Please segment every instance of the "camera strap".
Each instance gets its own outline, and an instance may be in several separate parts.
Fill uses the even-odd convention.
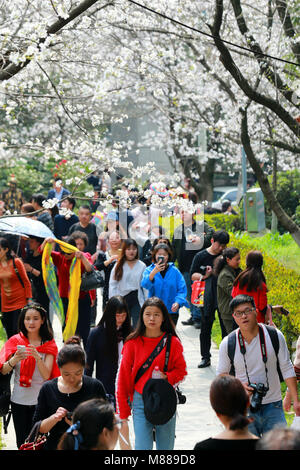
[[[264,363],[266,376],[267,385],[269,388],[268,376],[267,371],[268,373],[268,370],[266,366],[267,358],[267,353],[265,341],[265,337],[263,329],[259,324],[259,336],[261,349],[262,359]],[[238,339],[240,350],[240,351],[243,356],[248,383],[251,384],[248,372],[247,365],[245,357],[246,351],[245,342],[241,332],[239,328],[238,331]]]

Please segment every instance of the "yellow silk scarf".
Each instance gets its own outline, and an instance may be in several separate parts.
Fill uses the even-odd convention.
[[[71,264],[69,272],[69,284],[70,286],[68,300],[68,307],[63,335],[64,342],[66,340],[75,334],[78,321],[78,303],[81,281],[81,262],[75,256]],[[47,291],[48,293],[47,285],[49,286],[53,277],[50,272],[53,266],[51,256],[49,256],[49,245],[52,249],[52,244],[47,243],[43,251],[42,262],[43,277]],[[53,239],[61,248],[65,253],[74,253],[79,250],[72,245],[57,239]],[[56,299],[58,291],[57,284],[55,281],[56,286],[51,285],[51,290],[56,292]],[[55,308],[55,301],[54,306]]]

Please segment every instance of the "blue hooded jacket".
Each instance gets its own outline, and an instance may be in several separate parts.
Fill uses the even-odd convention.
[[[156,296],[164,302],[170,314],[174,314],[171,309],[173,303],[177,302],[180,307],[185,306],[189,309],[189,305],[186,298],[187,296],[187,290],[184,278],[180,271],[175,267],[174,263],[170,263],[164,277],[162,276],[160,272],[155,275],[153,281],[149,280],[149,275],[156,265],[153,263],[148,267],[146,268],[143,274],[141,285],[144,288],[148,290],[148,297]]]

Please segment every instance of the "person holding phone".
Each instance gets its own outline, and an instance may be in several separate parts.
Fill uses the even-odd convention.
[[[84,401],[94,398],[100,398],[107,399],[105,390],[101,382],[95,378],[83,375],[86,364],[86,359],[84,350],[80,345],[80,338],[75,336],[68,339],[63,347],[58,353],[57,362],[61,375],[43,384],[38,396],[37,404],[33,419],[34,423],[41,421],[40,430],[41,433],[49,433],[44,449],[47,450],[56,450],[59,442],[62,436],[72,424],[72,413],[78,405]]]
[[[12,336],[18,333],[18,320],[21,310],[28,302],[32,300],[32,289],[30,281],[28,277],[22,260],[14,255],[10,241],[3,237],[0,237],[0,277],[1,299],[1,313],[2,311],[1,321],[6,333],[8,339]]]
[[[60,373],[56,363],[56,358],[58,351],[56,344],[53,338],[53,332],[49,322],[47,312],[41,305],[32,302],[22,309],[19,319],[19,333],[11,337],[4,345],[0,353],[0,372],[5,375],[14,372],[14,376],[13,389],[11,397],[11,405],[13,421],[16,435],[16,441],[18,448],[24,443],[32,428],[32,420],[39,392],[44,382],[58,376]]]
[[[175,266],[173,262],[170,262],[173,254],[171,248],[166,244],[162,243],[155,246],[152,253],[152,264],[145,269],[141,283],[142,287],[148,290],[148,297],[152,297],[154,296],[160,298],[165,304],[173,322],[176,326],[179,316],[179,309],[183,306],[188,307],[187,296],[187,287],[183,276],[179,270]]]

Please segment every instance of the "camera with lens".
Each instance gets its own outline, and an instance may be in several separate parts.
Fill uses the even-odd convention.
[[[251,412],[256,412],[260,409],[262,402],[263,397],[268,393],[269,387],[266,386],[262,383],[254,384],[256,383],[252,383],[248,385],[254,389],[250,404],[250,408]]]
[[[204,276],[206,275],[206,272],[207,266],[200,266],[199,271],[200,274]]]
[[[177,398],[178,405],[179,404],[185,404],[186,402],[186,396],[184,395],[183,394],[179,389],[180,388],[176,388]]]

